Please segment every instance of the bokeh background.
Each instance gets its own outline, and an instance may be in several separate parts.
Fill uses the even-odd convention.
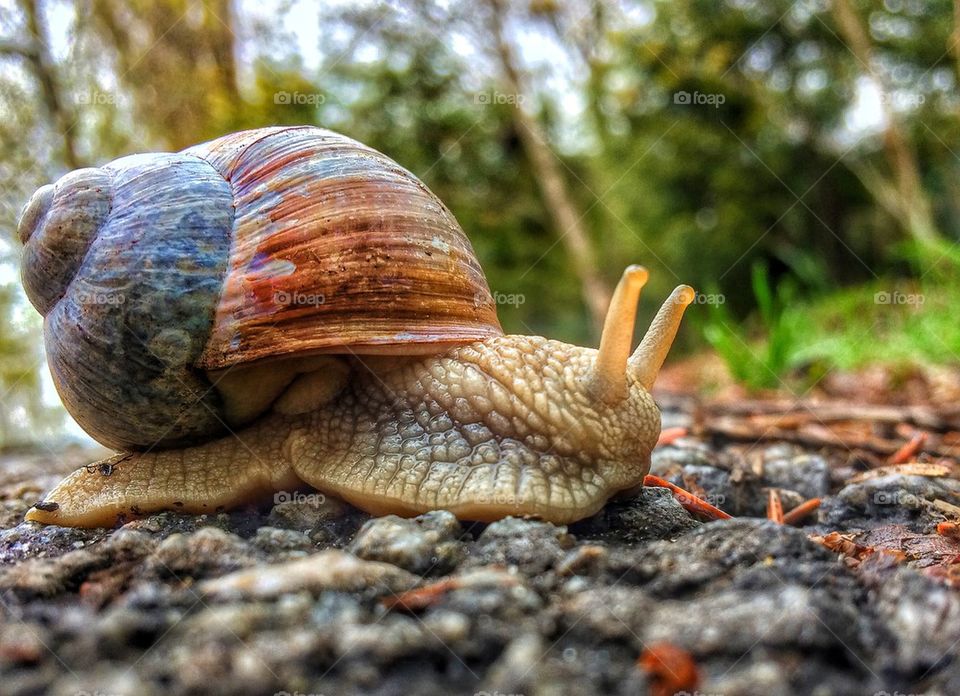
[[[343,132],[388,154],[424,180],[454,212],[478,251],[506,329],[593,345],[608,295],[625,264],[641,262],[652,270],[639,323],[677,282],[692,283],[699,291],[672,361],[711,355],[743,388],[804,392],[827,374],[873,366],[953,365],[960,354],[960,323],[957,316],[960,220],[960,7],[947,0],[396,0],[388,3],[225,0],[0,0],[0,449],[76,435],[45,378],[40,320],[18,288],[17,213],[35,188],[71,170],[137,151],[174,150],[235,130],[273,124],[317,124]],[[714,377],[705,376],[694,387],[710,391]]]

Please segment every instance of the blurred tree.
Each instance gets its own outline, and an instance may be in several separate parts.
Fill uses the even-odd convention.
[[[539,190],[539,177],[524,149],[514,117],[516,98],[510,99],[495,76],[488,54],[453,50],[451,36],[467,43],[476,22],[465,3],[440,8],[431,3],[410,1],[392,7],[330,10],[322,20],[330,35],[342,37],[327,47],[328,58],[317,80],[327,98],[320,108],[320,123],[346,133],[380,149],[422,178],[455,213],[475,246],[499,305],[500,318],[507,331],[550,334],[581,341],[593,341],[577,275],[571,273],[568,259],[546,254],[557,242],[554,226]]]
[[[950,2],[858,2],[857,13],[868,18],[872,64],[864,65],[842,36],[830,4],[821,2],[720,2],[691,0],[644,4],[651,12],[632,22],[616,20],[600,48],[602,81],[595,81],[593,96],[608,134],[593,171],[623,171],[622,162],[640,162],[651,176],[623,178],[607,199],[619,218],[645,221],[644,228],[656,230],[649,244],[667,266],[699,283],[719,283],[730,298],[746,308],[752,301],[746,272],[753,259],[768,258],[775,276],[788,272],[798,276],[808,292],[875,277],[898,263],[900,241],[937,239],[939,228],[957,232],[952,196],[934,193],[956,180],[957,162],[947,145],[957,134],[955,75],[949,68]],[[923,202],[935,197],[940,207],[927,216]]]
[[[20,5],[23,15],[23,31],[20,35],[22,39],[8,39],[0,41],[0,53],[20,57],[26,62],[38,87],[39,93],[48,117],[55,128],[55,132],[62,142],[61,158],[68,167],[75,168],[82,166],[75,142],[74,120],[72,111],[64,98],[56,68],[49,49],[49,40],[45,20],[41,12],[38,0],[20,0]]]
[[[515,3],[417,0],[321,6],[282,0],[267,6],[241,1],[18,0],[0,19],[0,343],[11,368],[6,374],[26,396],[36,383],[20,379],[14,356],[40,356],[36,321],[24,323],[11,269],[15,215],[33,190],[72,167],[137,151],[178,148],[237,129],[279,123],[316,123],[351,135],[385,152],[422,178],[456,214],[477,249],[508,331],[539,333],[588,344],[603,295],[626,263],[641,262],[652,268],[647,308],[679,281],[720,288],[737,318],[755,307],[750,271],[757,261],[769,267],[771,288],[793,275],[804,297],[892,272],[903,274],[958,260],[946,243],[960,238],[960,124],[956,84],[960,77],[959,18],[949,0],[765,0],[529,0]],[[303,19],[313,11],[320,28],[316,55],[299,51]],[[913,267],[904,262],[903,245],[912,239],[937,248]]]
[[[565,246],[582,288],[585,302],[590,312],[595,333],[599,334],[611,297],[611,291],[600,276],[592,242],[583,222],[584,217],[571,197],[562,171],[539,122],[525,110],[520,96],[527,94],[526,83],[528,79],[523,73],[506,34],[506,10],[504,0],[488,0],[490,31],[494,39],[494,51],[499,64],[507,94],[517,97],[517,103],[512,113],[516,131],[535,173],[544,201],[551,216],[558,240]],[[539,12],[547,11],[541,5]]]
[[[40,440],[61,424],[62,411],[44,406],[40,380],[43,367],[43,350],[39,319],[25,302],[16,279],[16,222],[19,211],[34,189],[67,167],[81,165],[73,123],[73,112],[59,72],[48,46],[47,28],[41,4],[33,0],[21,0],[11,13],[5,13],[0,20],[0,101],[4,116],[0,121],[0,449],[22,443]]]
[[[243,101],[240,96],[236,70],[232,3],[228,0],[207,0],[203,3],[184,0],[148,1],[90,0],[90,17],[81,24],[83,31],[95,33],[100,46],[112,51],[119,93],[131,101],[130,107],[138,125],[150,139],[172,149],[181,149],[243,126]]]
[[[913,146],[900,121],[900,116],[890,105],[890,92],[876,66],[875,47],[854,5],[848,0],[834,0],[832,7],[834,19],[841,35],[864,73],[880,91],[881,114],[885,123],[882,137],[883,149],[894,181],[890,182],[881,175],[877,175],[871,170],[859,170],[860,178],[878,203],[900,222],[907,233],[920,242],[929,243],[938,241],[939,235],[931,215],[930,204],[923,189]]]

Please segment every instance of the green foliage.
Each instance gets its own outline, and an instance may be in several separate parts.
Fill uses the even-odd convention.
[[[756,389],[786,386],[784,379],[789,369],[796,364],[800,348],[800,339],[804,325],[801,314],[791,311],[797,300],[797,286],[791,278],[784,278],[775,286],[771,283],[767,266],[756,262],[751,269],[751,284],[758,312],[760,340],[752,340],[742,333],[747,326],[738,323],[725,302],[713,305],[702,329],[704,337],[723,359],[730,372],[739,382]]]
[[[889,278],[836,292],[821,300],[800,305],[790,310],[795,320],[803,320],[806,329],[796,347],[797,360],[806,363],[821,362],[834,369],[855,369],[877,364],[898,367],[917,365],[956,365],[960,360],[960,323],[956,319],[955,307],[960,306],[960,287],[957,283],[921,282]]]

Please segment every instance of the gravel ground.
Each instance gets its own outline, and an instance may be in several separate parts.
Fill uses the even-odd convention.
[[[0,460],[0,689],[4,694],[301,694],[667,694],[679,689],[692,694],[959,694],[960,685],[960,593],[955,572],[960,542],[934,533],[944,516],[933,500],[960,505],[960,482],[952,478],[893,474],[849,482],[857,464],[785,445],[757,446],[707,444],[689,438],[655,452],[653,473],[699,491],[736,518],[715,523],[695,520],[663,489],[646,488],[636,499],[613,502],[593,518],[567,527],[512,518],[488,525],[461,523],[444,511],[409,519],[371,517],[307,490],[280,503],[209,516],[155,515],[109,530],[76,530],[22,523],[23,512],[63,473],[84,462],[90,453],[74,452],[65,457],[9,456]],[[809,497],[824,497],[823,506],[799,528],[763,520],[770,487],[778,488],[787,509]],[[809,539],[833,532],[843,532],[855,550],[843,556]],[[651,658],[671,651],[681,656],[666,674]],[[856,549],[891,546],[891,539],[908,551],[856,555]]]

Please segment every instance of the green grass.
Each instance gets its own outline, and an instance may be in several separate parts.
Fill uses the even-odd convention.
[[[801,316],[807,329],[791,350],[794,361],[827,361],[833,368],[854,369],[873,364],[882,364],[895,366],[960,364],[960,285],[935,282],[904,282],[878,281],[866,286],[843,290],[809,305],[790,308],[789,313]],[[883,303],[876,300],[880,293],[899,298],[899,303]]]
[[[797,301],[796,288],[789,282],[772,287],[763,267],[754,267],[752,279],[757,311],[746,322],[737,322],[724,305],[709,308],[708,317],[701,325],[705,339],[724,360],[733,377],[749,388],[801,387],[816,380],[828,369],[852,370],[878,364],[899,368],[921,365],[960,365],[960,283],[952,282],[951,274],[930,275],[930,280],[879,280],[866,285],[840,290],[814,300]]]

